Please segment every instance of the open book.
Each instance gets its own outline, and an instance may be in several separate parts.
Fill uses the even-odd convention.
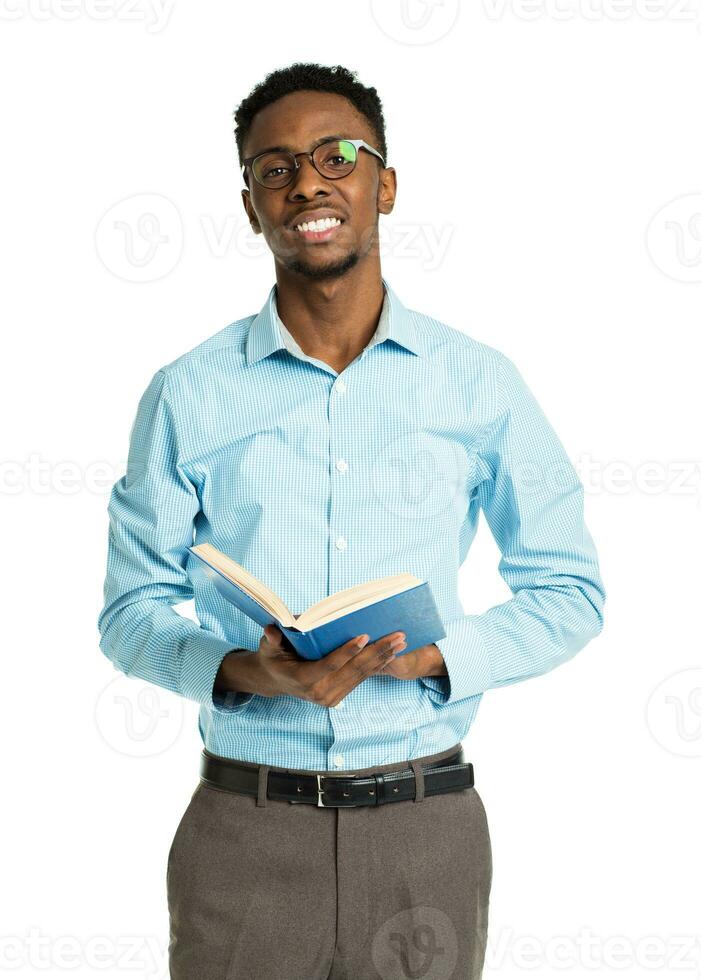
[[[372,580],[337,592],[319,601],[300,614],[293,614],[278,595],[239,564],[209,543],[204,543],[187,549],[202,562],[204,573],[224,598],[262,627],[269,624],[276,624],[297,653],[307,659],[319,659],[358,635],[368,634],[371,643],[388,634],[401,630],[406,634],[406,647],[398,656],[445,637],[446,633],[428,583],[409,573],[398,574]]]

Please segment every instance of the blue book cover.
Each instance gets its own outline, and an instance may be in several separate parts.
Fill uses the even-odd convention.
[[[398,656],[446,637],[446,633],[428,582],[418,582],[413,576],[407,577],[417,583],[394,594],[370,602],[362,608],[353,610],[313,627],[301,629],[294,625],[294,620],[301,618],[290,615],[290,620],[272,613],[246,590],[233,581],[208,559],[217,554],[238,568],[234,562],[208,545],[187,548],[201,562],[204,573],[225,599],[262,627],[273,623],[278,627],[299,656],[311,660],[319,659],[360,634],[369,634],[369,644],[390,633],[400,630],[406,634],[406,647]],[[259,580],[249,577],[266,593],[273,595]],[[203,549],[208,557],[198,552],[198,547]]]

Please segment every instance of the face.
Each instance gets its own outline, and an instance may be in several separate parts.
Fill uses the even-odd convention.
[[[384,168],[379,158],[360,148],[354,170],[346,177],[334,179],[320,175],[308,157],[298,157],[299,169],[291,183],[282,188],[270,189],[259,184],[247,168],[248,189],[242,190],[243,203],[254,231],[262,234],[274,255],[276,264],[310,279],[327,279],[341,276],[359,262],[376,253],[379,215],[391,213],[396,195],[396,176],[394,168]],[[379,151],[378,140],[369,122],[348,100],[336,94],[303,90],[284,96],[256,114],[243,147],[243,157],[250,157],[270,147],[286,147],[294,153],[311,150],[316,141],[330,135],[364,140]],[[341,224],[322,234],[304,233],[294,227],[304,220],[310,220],[319,209],[341,220]]]

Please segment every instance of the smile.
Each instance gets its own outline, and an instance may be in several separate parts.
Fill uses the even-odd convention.
[[[325,218],[308,222],[304,222],[294,227],[295,232],[306,240],[313,241],[323,241],[332,237],[343,222],[336,218]]]

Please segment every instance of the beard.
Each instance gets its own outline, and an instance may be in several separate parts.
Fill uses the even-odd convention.
[[[332,279],[341,277],[356,265],[360,257],[358,251],[351,251],[345,257],[323,264],[313,264],[308,262],[303,258],[294,257],[285,264],[288,270],[308,279],[316,281]]]

